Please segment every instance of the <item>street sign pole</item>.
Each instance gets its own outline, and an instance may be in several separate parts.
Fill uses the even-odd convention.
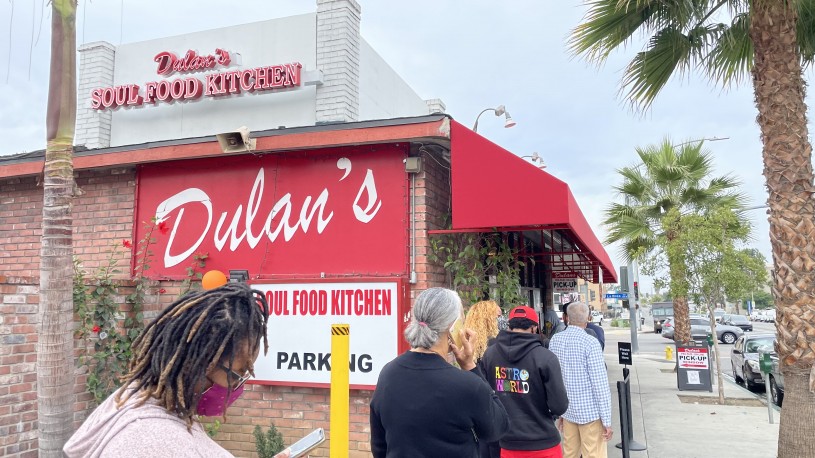
[[[638,345],[637,322],[636,296],[634,287],[636,267],[636,261],[632,260],[631,264],[627,265],[628,273],[627,278],[628,282],[629,302],[629,320],[631,339],[632,352],[635,354],[639,351]]]

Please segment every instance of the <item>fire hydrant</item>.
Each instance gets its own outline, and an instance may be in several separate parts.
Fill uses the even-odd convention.
[[[671,361],[673,361],[672,349],[670,346],[666,346],[665,349],[665,354],[666,360]]]

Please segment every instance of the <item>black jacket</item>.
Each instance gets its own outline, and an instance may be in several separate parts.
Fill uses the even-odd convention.
[[[544,450],[560,444],[560,435],[555,426],[553,417],[561,415],[568,409],[568,400],[557,356],[544,347],[538,334],[505,331],[500,331],[495,344],[489,347],[477,365],[483,376],[494,389],[509,414],[511,429],[499,440],[501,448],[512,450]]]
[[[495,441],[505,433],[509,427],[507,413],[495,394],[477,373],[464,371],[452,366],[437,355],[412,352],[406,352],[389,363],[382,369],[370,404],[371,450],[374,457],[410,457],[475,457],[477,453],[477,440]]]

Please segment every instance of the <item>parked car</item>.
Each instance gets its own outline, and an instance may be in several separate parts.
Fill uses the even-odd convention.
[[[673,339],[674,323],[674,317],[668,317],[661,320],[661,328],[660,332],[662,336],[669,339]]]
[[[741,336],[731,350],[731,364],[734,377],[737,383],[743,383],[750,389],[755,389],[764,383],[763,375],[760,370],[759,363],[760,351],[773,351],[775,340],[775,336],[771,334],[754,334]]]
[[[738,327],[745,331],[753,331],[753,325],[751,321],[745,316],[739,315],[730,315],[726,321],[723,321],[724,324]]]
[[[703,342],[711,332],[710,320],[697,315],[690,318],[691,326],[691,336],[693,340]],[[745,333],[738,327],[721,324],[717,324],[716,329],[717,339],[723,343],[728,344],[732,344]],[[664,323],[662,334],[664,338],[674,339],[674,322],[672,318]]]
[[[672,317],[665,320],[663,323],[662,337],[673,340],[674,338],[675,325],[674,318]],[[697,327],[691,326],[691,337],[694,341],[701,342],[706,342],[707,337],[709,333],[709,329],[707,330]]]
[[[726,324],[727,321],[733,316],[732,314],[728,314],[726,313],[717,318],[716,322],[719,323]]]
[[[691,337],[694,340],[698,342],[707,342],[707,335],[710,334],[710,327],[705,328],[704,326],[695,326],[691,324],[690,331]],[[668,318],[663,324],[662,337],[673,340],[675,327],[673,318]],[[691,315],[691,323],[693,323],[693,319],[701,319],[701,315],[696,315],[698,316]]]
[[[774,322],[776,318],[776,309],[767,309],[765,310],[760,310],[756,312],[756,316],[755,320],[762,322]]]
[[[773,403],[780,407],[782,405],[784,394],[784,378],[782,372],[781,374],[779,360],[777,355],[774,350],[771,354],[772,364],[772,368],[769,381],[770,385],[771,395]]]
[[[714,313],[715,319],[717,323],[721,322],[721,317],[726,314],[725,313],[724,310],[718,309],[714,311]]]

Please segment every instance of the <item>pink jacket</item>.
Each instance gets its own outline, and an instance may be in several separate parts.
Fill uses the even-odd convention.
[[[65,445],[64,450],[66,457],[146,457],[153,458],[161,456],[174,457],[234,457],[210,438],[200,423],[195,422],[190,432],[185,421],[169,413],[152,399],[148,400],[144,405],[136,407],[138,394],[134,394],[120,408],[116,408],[115,393],[97,407]]]

